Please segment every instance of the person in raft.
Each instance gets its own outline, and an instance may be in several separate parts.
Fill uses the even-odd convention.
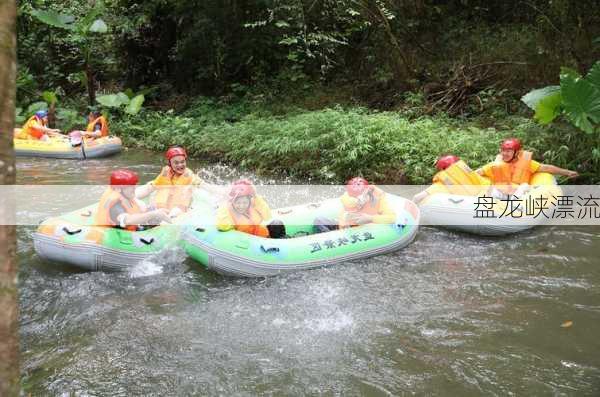
[[[158,209],[150,210],[140,201],[135,198],[135,189],[138,182],[138,176],[135,172],[124,169],[119,169],[112,172],[110,178],[110,185],[102,195],[99,203],[95,218],[95,224],[99,226],[108,226],[120,228],[132,231],[142,230],[144,225],[156,225],[162,222],[171,223],[167,209]]]
[[[542,172],[574,178],[580,175],[575,171],[568,170],[553,165],[543,164],[532,159],[532,152],[523,150],[519,139],[515,138],[510,138],[503,141],[500,146],[500,154],[494,162],[485,165],[476,171],[479,175],[488,177],[494,187],[491,194],[496,197],[501,198],[511,195],[518,197],[528,192],[531,188],[529,182],[532,175],[537,172]]]
[[[59,129],[52,129],[48,127],[48,112],[45,110],[40,110],[35,113],[23,126],[20,131],[16,129],[15,138],[18,139],[26,139],[47,141],[50,136],[62,136]]]
[[[396,214],[389,204],[385,192],[379,188],[368,183],[368,181],[360,177],[355,177],[348,181],[346,187],[346,191],[340,198],[343,207],[338,222],[322,217],[315,218],[314,224],[315,228],[318,233],[325,232],[342,228],[352,227],[370,223],[389,224],[393,223],[396,218]]]
[[[136,193],[136,198],[144,198],[157,191],[153,201],[155,207],[167,209],[170,217],[175,217],[185,212],[189,209],[192,202],[193,194],[193,187],[201,187],[210,192],[216,194],[220,193],[217,188],[207,184],[192,171],[187,166],[187,152],[182,146],[172,146],[166,151],[165,156],[167,164],[153,181],[137,188]]]
[[[272,217],[270,208],[262,196],[258,195],[254,186],[249,180],[241,179],[232,184],[229,194],[229,199],[220,205],[216,214],[216,226],[218,230],[223,232],[235,229],[239,231],[261,237],[280,238],[285,238],[286,234],[285,227],[280,220],[273,220],[267,224]]]
[[[96,110],[92,110],[88,116],[88,122],[84,136],[88,138],[99,138],[109,136],[109,131],[107,119],[100,112]]]
[[[418,204],[430,195],[438,193],[447,193],[461,195],[476,196],[483,192],[482,186],[489,186],[490,182],[471,169],[468,165],[457,156],[449,154],[439,157],[436,163],[437,172],[432,179],[432,185],[425,190],[417,194],[413,197],[413,201]]]

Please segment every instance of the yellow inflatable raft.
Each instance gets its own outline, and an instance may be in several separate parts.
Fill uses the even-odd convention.
[[[104,157],[115,154],[121,151],[122,145],[121,139],[117,137],[109,136],[96,139],[84,139],[83,142],[76,146],[73,145],[68,137],[52,137],[47,141],[23,139],[14,139],[14,148],[16,156],[59,158],[66,159],[86,159]]]

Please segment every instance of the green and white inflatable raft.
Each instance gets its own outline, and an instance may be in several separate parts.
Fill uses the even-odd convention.
[[[33,236],[34,248],[39,256],[46,260],[73,265],[88,270],[104,270],[109,271],[126,270],[143,261],[155,257],[165,250],[177,247],[180,243],[180,233],[191,212],[174,219],[173,224],[156,226],[147,230],[134,232],[121,229],[94,225],[95,212],[97,208],[97,203],[57,217],[50,218],[41,223]],[[213,206],[209,204],[204,195],[196,193],[191,211],[198,211],[205,213],[213,211]]]
[[[310,204],[280,209],[273,212],[273,217],[284,221],[289,238],[283,239],[263,238],[236,231],[219,232],[214,225],[214,215],[197,213],[191,223],[196,226],[186,226],[182,235],[184,248],[191,257],[209,269],[225,275],[240,277],[254,277],[271,276],[301,270],[311,269],[388,253],[403,248],[415,238],[418,228],[420,217],[419,208],[411,201],[388,193],[388,198],[397,215],[396,222],[390,225],[372,224],[318,234],[314,234],[313,220],[318,216],[337,220],[342,209],[340,199],[330,199],[318,204]]]

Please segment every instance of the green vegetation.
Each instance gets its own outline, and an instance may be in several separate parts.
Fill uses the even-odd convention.
[[[523,101],[535,111],[535,119],[542,124],[548,124],[562,113],[574,125],[588,134],[593,134],[600,124],[600,60],[590,70],[586,77],[582,77],[578,72],[564,67],[560,76],[560,86],[550,86],[532,91],[523,97]]]
[[[453,153],[462,157],[476,168],[496,157],[500,140],[511,135],[522,139],[527,147],[533,149],[540,160],[580,171],[587,182],[600,182],[600,151],[595,140],[566,125],[541,126],[524,117],[508,117],[496,128],[485,128],[477,122],[458,121],[444,116],[411,118],[406,114],[395,112],[375,112],[362,108],[343,109],[339,107],[313,111],[294,110],[283,116],[236,106],[217,105],[210,101],[201,101],[202,115],[192,116],[201,113],[191,109],[187,111],[188,116],[176,115],[172,112],[147,112],[111,124],[130,146],[139,146],[154,150],[163,150],[171,144],[185,145],[193,156],[212,161],[221,161],[249,168],[266,173],[276,173],[318,181],[338,183],[358,174],[378,182],[428,184],[434,172],[434,162],[441,153]]]

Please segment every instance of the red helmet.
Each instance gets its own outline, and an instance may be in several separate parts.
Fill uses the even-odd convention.
[[[240,179],[232,184],[229,195],[231,201],[235,200],[237,197],[246,196],[254,196],[256,192],[252,182],[246,179]]]
[[[170,162],[171,159],[176,156],[185,156],[183,157],[187,159],[187,154],[184,148],[179,146],[175,146],[170,148],[166,151],[166,152],[165,156],[167,161]]]
[[[347,182],[346,189],[348,194],[353,197],[356,197],[360,195],[368,188],[369,184],[367,180],[361,177],[356,177],[351,179]]]
[[[111,172],[110,182],[111,186],[128,185],[136,185],[139,179],[137,173],[126,169],[119,169]]]
[[[503,141],[500,146],[502,150],[510,150],[519,151],[521,148],[521,143],[519,139],[515,138],[510,138]]]
[[[441,171],[446,169],[453,164],[459,161],[460,159],[459,157],[452,155],[446,155],[439,158],[436,163],[436,168]]]

